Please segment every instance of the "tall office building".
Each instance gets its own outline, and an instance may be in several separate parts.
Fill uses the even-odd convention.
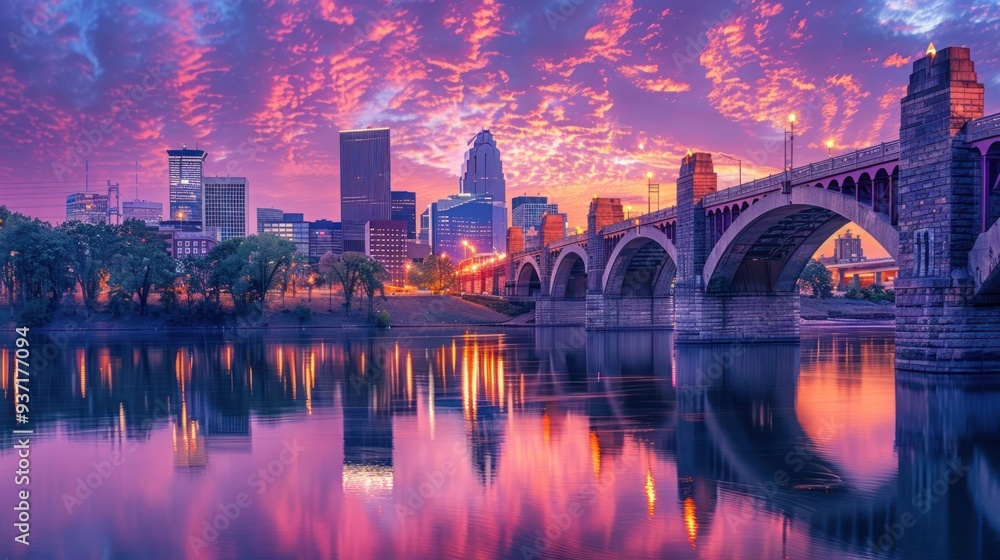
[[[269,222],[263,224],[263,233],[273,234],[293,242],[300,257],[308,259],[310,255],[310,223],[305,221],[303,213],[284,213],[281,222]]]
[[[833,262],[838,263],[847,263],[866,261],[861,243],[861,237],[853,235],[849,229],[843,235],[835,239]]]
[[[512,217],[512,224],[523,229],[526,234],[532,229],[538,232],[541,228],[543,217],[546,215],[558,213],[558,205],[554,203],[548,203],[546,197],[515,197],[513,206]],[[534,199],[528,203],[524,201],[525,198]]]
[[[405,279],[405,263],[407,259],[406,223],[402,221],[384,220],[373,220],[365,223],[365,253],[382,265],[390,275],[392,285],[402,287]]]
[[[244,237],[247,233],[247,219],[248,183],[246,177],[203,177],[203,227],[216,227],[220,229],[222,242],[233,238]]]
[[[144,221],[149,226],[155,226],[159,225],[163,218],[163,206],[161,202],[157,202],[141,200],[123,201],[122,206],[123,215],[124,219],[136,219]]]
[[[309,223],[309,257],[310,263],[318,263],[322,256],[328,253],[334,252],[334,227],[340,225],[339,222],[334,222],[329,220],[322,219]]]
[[[474,253],[506,252],[506,234],[502,246],[494,245],[495,206],[486,197],[463,194],[451,196],[431,204],[428,210],[429,230],[428,243],[435,254],[447,254],[456,261]]]
[[[407,239],[415,240],[417,235],[416,193],[408,191],[391,191],[391,220],[407,222]]]
[[[501,156],[493,136],[489,130],[482,130],[470,140],[462,167],[460,181],[460,194],[478,197],[495,207],[491,213],[492,239],[490,246],[500,252],[505,252],[507,230],[506,187],[503,172]]]
[[[276,208],[257,208],[256,212],[257,230],[258,235],[264,232],[264,224],[269,223],[277,223],[282,221],[284,216],[284,211]]]
[[[109,199],[108,195],[90,192],[80,192],[68,195],[66,201],[66,221],[77,221],[94,224],[103,223],[108,223]]]
[[[208,153],[199,149],[189,150],[184,144],[180,150],[167,150],[169,169],[169,200],[170,220],[177,221],[201,221],[203,214],[203,176],[204,162]]]
[[[520,195],[512,198],[511,209],[512,213],[516,211],[522,204],[546,204],[548,201],[546,196],[536,196]]]
[[[391,216],[390,133],[389,128],[370,128],[340,132],[340,160],[341,214],[345,252],[364,252],[364,229],[367,222],[373,220],[389,220]]]

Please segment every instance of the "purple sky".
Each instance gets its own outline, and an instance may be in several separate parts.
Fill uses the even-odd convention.
[[[669,1],[392,1],[253,2],[246,0],[147,3],[78,1],[18,2],[0,4],[0,25],[6,38],[0,65],[0,204],[52,221],[63,219],[65,195],[84,186],[84,158],[89,159],[91,189],[102,189],[106,179],[121,183],[127,199],[133,198],[134,166],[138,161],[140,198],[167,201],[167,149],[196,144],[209,152],[206,173],[249,177],[252,207],[273,206],[306,213],[306,219],[339,219],[338,130],[372,125],[392,128],[393,188],[418,191],[418,207],[456,191],[464,144],[483,126],[492,129],[503,155],[509,195],[545,193],[569,213],[570,226],[585,225],[586,202],[595,194],[622,196],[627,204],[645,207],[645,173],[651,170],[664,186],[664,202],[671,205],[679,160],[688,149],[714,153],[721,186],[736,184],[740,157],[745,180],[781,169],[783,153],[766,153],[765,146],[780,138],[787,113],[798,113],[796,162],[825,158],[828,138],[839,152],[897,138],[898,106],[912,62],[933,40],[938,49],[955,44],[970,47],[986,92],[987,113],[1000,111],[1000,57],[994,43],[1000,26],[1000,7],[993,1],[934,0],[747,2],[743,0]]]

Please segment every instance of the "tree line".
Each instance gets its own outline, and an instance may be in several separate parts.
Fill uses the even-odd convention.
[[[107,310],[116,318],[129,314],[147,315],[155,298],[158,312],[183,322],[219,322],[228,315],[250,315],[263,313],[269,293],[302,287],[309,290],[326,285],[329,291],[332,311],[334,289],[343,294],[345,311],[349,314],[356,296],[364,299],[369,319],[374,319],[374,302],[385,295],[385,287],[391,278],[383,265],[361,253],[326,254],[314,268],[298,255],[293,242],[267,233],[222,241],[205,255],[170,258],[164,236],[138,220],[127,220],[119,225],[66,222],[58,226],[0,207],[0,300],[22,324],[37,325],[48,323],[67,298],[75,305],[77,293],[84,318],[98,311],[103,295]]]

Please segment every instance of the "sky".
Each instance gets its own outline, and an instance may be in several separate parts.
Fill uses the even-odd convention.
[[[391,127],[393,189],[417,191],[419,208],[456,191],[466,143],[483,127],[492,130],[503,157],[508,196],[543,193],[569,214],[569,226],[585,226],[587,203],[594,194],[623,197],[623,203],[645,208],[647,171],[663,186],[662,205],[672,205],[679,162],[687,150],[713,152],[721,188],[746,180],[781,170],[784,154],[765,148],[781,140],[788,113],[797,113],[795,158],[802,163],[826,158],[828,138],[839,153],[898,138],[899,105],[912,64],[933,40],[938,49],[953,45],[971,47],[980,81],[986,83],[986,113],[1000,112],[1000,55],[994,44],[1000,25],[1000,4],[996,0],[770,1],[521,0],[429,1],[321,0],[317,2],[232,0],[179,2],[17,0],[0,4],[0,142],[0,204],[54,222],[63,220],[65,195],[83,188],[88,164],[91,190],[104,190],[107,179],[121,184],[124,200],[134,199],[137,169],[139,198],[167,202],[167,149],[196,145],[208,152],[206,174],[248,177],[251,208],[271,206],[305,214],[305,219],[339,219],[339,130],[377,126]]]

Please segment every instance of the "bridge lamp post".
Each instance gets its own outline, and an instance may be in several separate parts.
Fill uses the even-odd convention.
[[[786,194],[790,192],[792,179],[792,170],[794,167],[794,125],[797,119],[795,114],[791,113],[788,117],[789,128],[785,130],[786,142],[786,180],[782,190]]]
[[[626,218],[629,219],[633,208],[631,205],[627,205],[625,208],[626,212]]]
[[[652,183],[653,174],[651,171],[646,173],[646,175],[648,186],[648,202],[647,213],[651,213],[651,202],[652,196],[655,192],[657,199],[657,210],[661,209],[660,208],[660,185],[657,183]]]
[[[834,140],[832,139],[828,139],[825,144],[828,149],[828,158],[832,158],[832,149],[834,146]]]

